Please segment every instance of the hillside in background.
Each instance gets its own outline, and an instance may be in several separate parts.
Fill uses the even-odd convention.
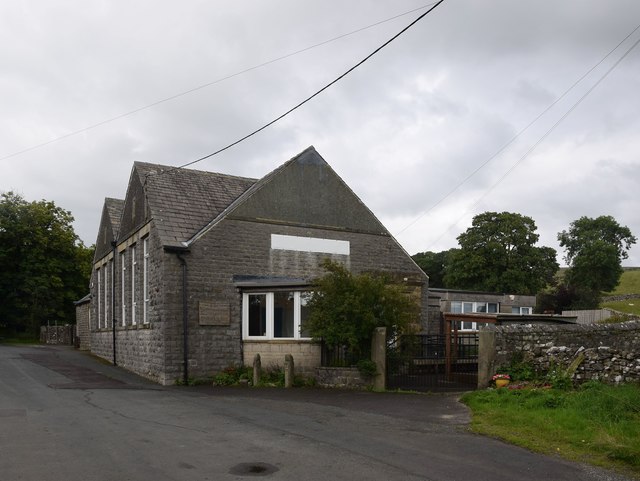
[[[610,308],[622,312],[631,314],[640,315],[640,268],[635,267],[631,268],[626,268],[621,278],[620,282],[615,291],[604,294],[605,298],[608,296],[628,295],[635,295],[638,297],[629,299],[610,301],[606,301],[602,303],[601,307],[606,308]]]

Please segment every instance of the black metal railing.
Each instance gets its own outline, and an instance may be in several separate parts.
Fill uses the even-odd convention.
[[[351,367],[356,365],[361,360],[361,356],[354,353],[349,350],[348,346],[344,345],[328,345],[323,342],[321,346],[321,367]]]
[[[443,390],[474,389],[477,382],[478,337],[476,333],[456,333],[452,332],[450,336],[421,334],[413,336],[408,336],[402,339],[388,350],[387,357],[387,384],[388,388],[423,390]]]

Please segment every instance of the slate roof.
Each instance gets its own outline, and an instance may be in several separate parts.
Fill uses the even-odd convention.
[[[253,184],[242,193],[215,216],[211,218],[207,224],[203,225],[199,231],[195,232],[193,236],[189,238],[186,244],[189,245],[194,242],[215,225],[237,206],[253,195],[256,191],[262,188],[266,184],[289,164],[295,161],[308,152],[313,152],[317,154],[314,147],[310,146],[302,152],[259,179],[254,179]]]
[[[113,235],[114,239],[118,237],[119,232],[121,224],[121,219],[125,201],[120,199],[110,198],[105,198],[105,205],[113,231]]]
[[[136,162],[133,167],[139,176],[145,192],[148,214],[153,218],[157,231],[164,246],[182,247],[184,243],[221,213],[244,192],[256,183],[255,179],[189,169],[177,169],[167,166],[140,162]]]

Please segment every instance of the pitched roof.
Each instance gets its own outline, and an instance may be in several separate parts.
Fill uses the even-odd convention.
[[[118,237],[124,205],[125,201],[120,199],[110,198],[105,198],[105,205],[113,231],[114,238]]]
[[[360,230],[385,235],[390,235],[386,229],[369,209],[334,171],[313,146],[310,146],[257,181],[236,199],[224,210],[191,238],[187,242],[187,246],[196,241],[217,224],[225,218],[236,213],[244,205],[277,179],[285,174],[288,169],[298,167],[297,171],[303,176],[305,171],[316,171],[322,178],[308,178],[310,184],[302,185],[299,178],[286,180],[283,189],[275,189],[275,196],[260,198],[257,203],[264,207],[268,205],[268,214],[257,216],[263,220],[274,214],[282,216],[284,212],[277,213],[278,207],[286,209],[287,200],[281,193],[286,192],[286,196],[296,200],[296,193],[302,198],[310,196],[315,198],[311,204],[306,205],[304,226],[316,225],[317,219],[329,215],[326,206],[328,202],[336,199],[335,195],[341,195],[348,200],[350,206],[349,210],[357,213],[345,222],[345,210],[333,211],[334,217],[323,227],[352,229],[361,226]],[[294,200],[296,215],[300,216],[299,201]],[[329,179],[334,178],[333,189],[327,189]],[[282,221],[291,212],[286,212],[284,217],[278,218]],[[314,191],[315,186],[319,189]]]
[[[153,219],[163,246],[180,246],[227,208],[230,204],[255,183],[255,179],[189,169],[176,169],[171,167],[155,164],[136,162],[133,167],[144,187],[148,212]]]

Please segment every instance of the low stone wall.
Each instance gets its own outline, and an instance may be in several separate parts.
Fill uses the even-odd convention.
[[[73,345],[74,341],[74,334],[75,326],[71,325],[66,325],[62,326],[41,326],[40,335],[40,342],[44,344]]]
[[[482,330],[480,336],[479,387],[486,387],[489,383],[490,377],[498,368],[509,364],[514,357],[520,357],[540,371],[546,371],[554,367],[568,369],[574,381],[579,383],[589,380],[598,380],[613,384],[625,382],[640,382],[640,320],[616,324],[566,325],[562,326],[546,325],[524,325],[490,326]]]
[[[310,341],[287,340],[267,341],[269,342],[261,341],[245,340],[243,343],[243,356],[244,364],[251,367],[256,354],[260,354],[262,364],[263,368],[274,366],[284,367],[285,355],[291,354],[294,360],[296,373],[308,376],[315,375],[315,370],[321,363],[321,349],[320,344]]]
[[[640,294],[618,294],[620,295],[616,295],[606,296],[602,297],[602,301],[605,302],[626,301],[624,300],[640,299]]]
[[[357,368],[345,367],[318,367],[316,370],[316,382],[318,386],[323,387],[337,388],[356,389],[365,389],[373,385],[373,379],[364,377]]]

